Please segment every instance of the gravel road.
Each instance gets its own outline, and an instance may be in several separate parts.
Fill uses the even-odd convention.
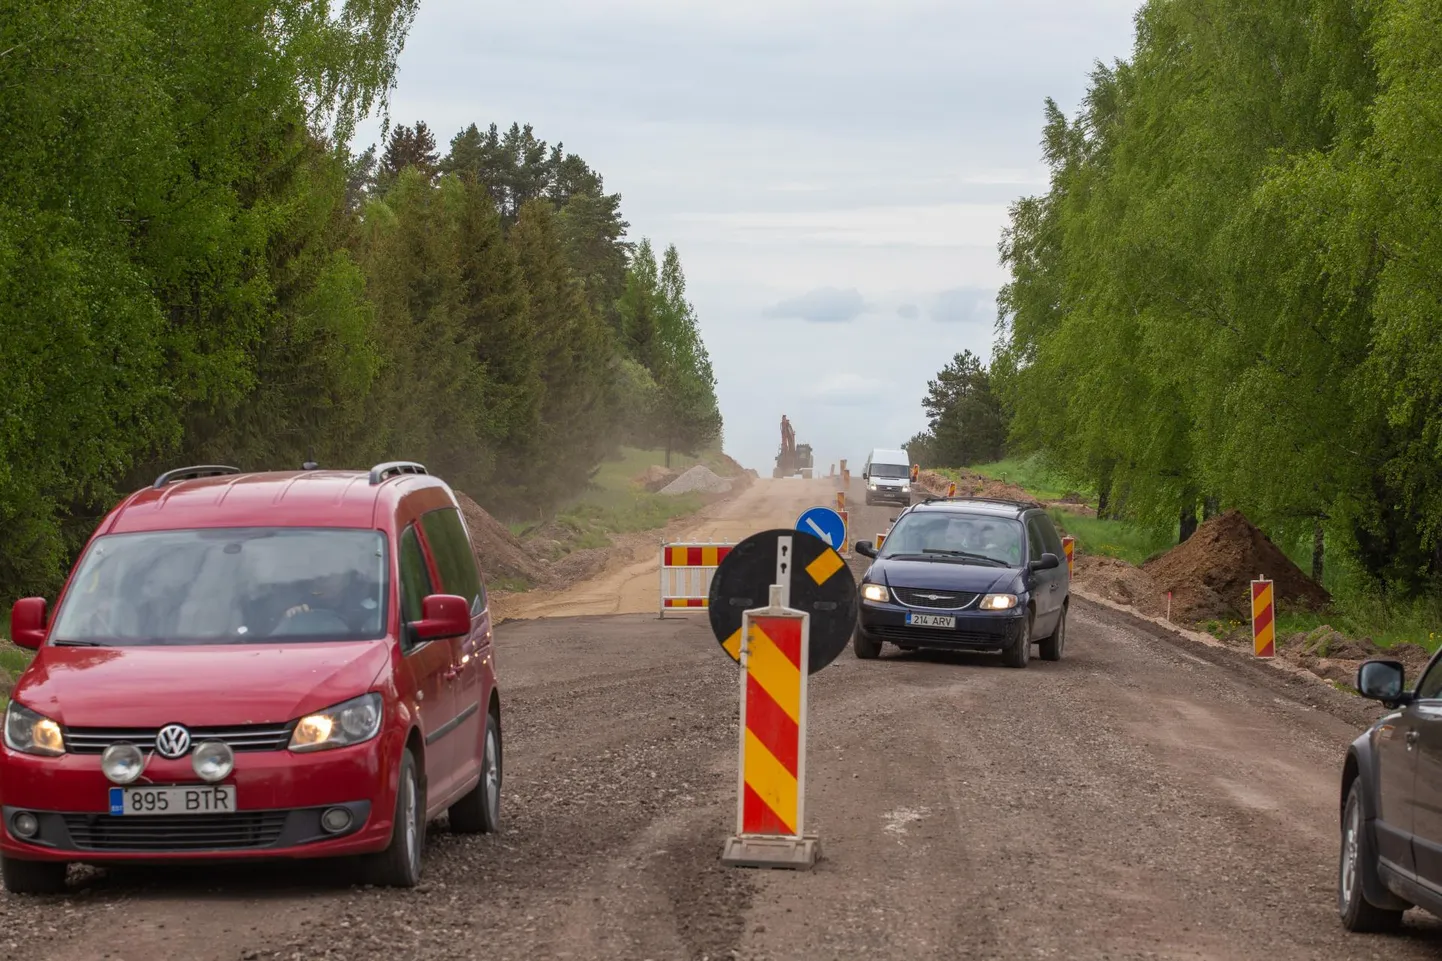
[[[717,858],[735,817],[735,671],[699,618],[630,614],[510,621],[497,634],[508,738],[502,835],[462,839],[432,828],[425,886],[411,893],[353,888],[335,867],[87,875],[68,898],[35,902],[0,895],[0,946],[9,956],[60,961],[188,959],[689,959],[1256,959],[1262,961],[1437,958],[1442,952],[1442,925],[1418,913],[1402,938],[1346,936],[1332,910],[1338,764],[1366,709],[1319,685],[1303,686],[1153,632],[1113,611],[1077,602],[1064,661],[1008,671],[983,656],[887,655],[861,663],[848,652],[812,680],[807,802],[809,826],[821,836],[825,859],[809,874],[723,869]],[[886,510],[854,507],[861,529],[885,529]]]

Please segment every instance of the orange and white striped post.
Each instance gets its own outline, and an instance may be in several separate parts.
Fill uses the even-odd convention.
[[[836,492],[836,510],[839,512],[844,512],[846,508],[846,493],[843,489]]]
[[[807,724],[807,680],[809,672],[809,614],[783,606],[781,586],[771,586],[769,607],[744,612],[740,658],[740,731],[736,835],[727,841],[722,857],[723,863],[736,866],[807,869],[813,866],[820,850],[818,838],[804,834],[804,801]]]
[[[1064,558],[1067,567],[1069,579],[1074,575],[1074,562],[1075,538],[1071,536],[1063,536],[1061,540],[1065,557]]]
[[[1275,608],[1273,582],[1260,575],[1251,584],[1252,612],[1252,628],[1254,640],[1254,653],[1258,658],[1275,658]]]
[[[877,549],[881,548],[887,535],[884,533],[879,533],[875,535],[874,545]]]
[[[837,552],[842,558],[850,558],[850,544],[849,515],[846,510],[842,509],[837,511],[843,523],[843,536],[841,544],[836,548]]]
[[[956,497],[956,484],[954,481],[949,483],[947,493],[947,498]]]
[[[917,483],[919,479],[919,465],[913,464],[910,470],[910,482],[913,484]]]

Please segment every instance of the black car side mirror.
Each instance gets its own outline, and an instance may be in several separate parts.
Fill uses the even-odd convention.
[[[1356,686],[1360,695],[1366,698],[1382,702],[1386,707],[1393,708],[1410,703],[1413,698],[1412,692],[1405,691],[1405,667],[1401,662],[1393,660],[1373,659],[1364,662],[1359,666]]]
[[[856,553],[869,558],[875,558],[878,553],[875,545],[871,540],[858,541],[854,546]]]
[[[1036,572],[1055,569],[1060,566],[1060,561],[1057,555],[1050,553],[1044,553],[1040,558],[1031,562],[1028,566],[1032,572]]]

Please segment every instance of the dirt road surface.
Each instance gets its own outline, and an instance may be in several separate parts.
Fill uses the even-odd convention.
[[[735,813],[736,676],[702,621],[640,613],[509,622],[498,632],[507,728],[505,830],[499,837],[460,838],[432,829],[425,886],[413,893],[350,888],[342,871],[312,868],[87,875],[69,898],[35,902],[0,895],[0,947],[11,957],[59,961],[189,959],[688,959],[1171,959],[1193,961],[1401,961],[1442,957],[1442,925],[1418,913],[1398,939],[1347,936],[1333,912],[1338,769],[1342,753],[1368,714],[1354,699],[1232,663],[1231,654],[1168,640],[1110,610],[1077,603],[1064,661],[1008,671],[984,657],[902,656],[861,663],[847,653],[812,681],[807,803],[809,826],[822,837],[825,859],[809,874],[724,869],[717,860]],[[885,524],[887,510],[857,508],[860,530]],[[793,509],[791,505],[750,525],[762,528]]]

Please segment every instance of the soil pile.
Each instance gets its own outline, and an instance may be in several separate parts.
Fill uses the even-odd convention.
[[[731,481],[716,474],[705,466],[699,464],[691,468],[660,490],[661,494],[674,495],[693,492],[712,493],[722,493],[730,491],[733,485]]]
[[[1173,590],[1173,619],[1196,621],[1226,616],[1250,619],[1250,581],[1259,574],[1272,579],[1278,603],[1319,610],[1331,603],[1330,595],[1299,570],[1260,530],[1250,523],[1240,512],[1233,510],[1208,520],[1184,543],[1144,565],[1144,569],[1164,590]]]
[[[646,490],[653,493],[660,491],[679,477],[682,472],[659,465],[652,465],[643,472],[635,477],[633,481]]]
[[[1165,590],[1159,587],[1153,578],[1142,570],[1120,559],[1095,555],[1077,554],[1074,563],[1074,573],[1078,585],[1115,603],[1132,607],[1145,614],[1158,617],[1166,615]]]
[[[547,584],[551,578],[547,566],[530,553],[525,545],[504,526],[465,494],[456,491],[456,496],[470,534],[483,577],[489,582],[501,579],[519,579],[534,585]]]

